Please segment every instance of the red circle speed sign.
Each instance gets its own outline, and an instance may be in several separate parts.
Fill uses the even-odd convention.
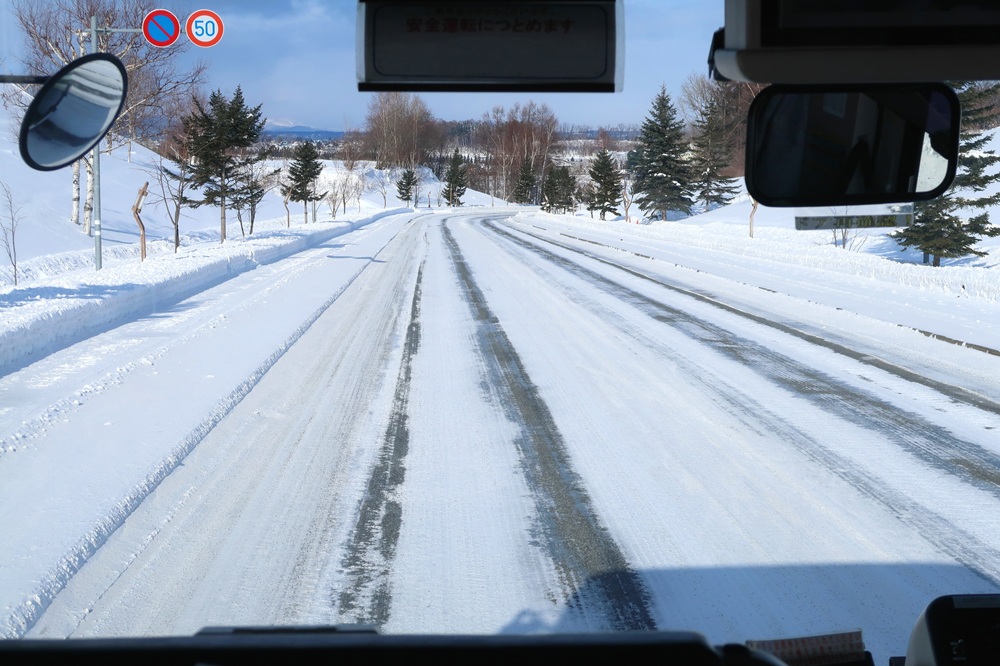
[[[161,48],[168,47],[177,41],[181,33],[179,20],[172,12],[162,9],[156,9],[147,13],[142,22],[142,30],[145,38],[153,46]]]
[[[223,22],[218,14],[210,10],[203,9],[192,13],[186,20],[185,31],[190,41],[200,47],[212,47],[221,40],[224,30]]]

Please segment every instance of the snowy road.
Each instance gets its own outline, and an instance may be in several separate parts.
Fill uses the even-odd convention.
[[[914,618],[930,599],[945,593],[997,592],[1000,579],[1000,415],[995,357],[951,347],[940,355],[871,338],[878,325],[836,307],[777,302],[774,294],[568,235],[558,226],[473,212],[390,218],[220,285],[159,314],[123,325],[0,379],[0,392],[21,402],[3,415],[7,428],[39,418],[18,453],[0,458],[2,552],[25,555],[0,567],[4,634],[38,636],[192,633],[204,625],[375,622],[389,632],[504,632],[663,628],[699,630],[715,643],[862,627],[877,660],[903,653]],[[96,479],[129,492],[109,498],[89,486]],[[82,383],[94,388],[88,400],[70,399]],[[142,419],[121,417],[122,405],[142,412]],[[57,514],[59,531],[38,526]]]

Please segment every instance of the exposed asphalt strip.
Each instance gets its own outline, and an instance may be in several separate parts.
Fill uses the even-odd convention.
[[[621,551],[597,516],[581,480],[572,468],[566,446],[552,415],[496,316],[488,306],[452,234],[445,225],[443,232],[459,282],[476,324],[476,343],[485,367],[487,388],[512,422],[521,426],[515,442],[522,460],[522,469],[535,506],[535,535],[551,558],[570,596],[568,606],[588,622],[599,621],[609,630],[651,630],[657,628],[650,609],[650,596],[638,574],[630,567]]]
[[[413,359],[420,345],[420,308],[423,270],[422,264],[418,270],[411,306],[410,320],[405,336],[401,362],[388,424],[375,466],[369,478],[356,525],[342,563],[348,582],[339,595],[339,612],[344,622],[384,625],[389,618],[391,602],[390,573],[400,532],[402,508],[396,497],[396,491],[403,482],[405,474],[404,460],[409,448],[408,408]]]
[[[958,477],[962,481],[1000,497],[1000,457],[978,445],[957,439],[946,429],[822,373],[760,345],[633,290],[579,264],[486,222],[489,230],[584,279],[686,335],[751,368],[775,384],[784,387],[827,412],[867,429],[873,429],[935,468]],[[899,492],[887,487],[884,481],[818,441],[750,397],[732,395],[732,391],[711,383],[693,366],[686,375],[703,383],[726,404],[727,410],[756,431],[762,426],[887,508],[905,524],[912,525],[925,538],[991,583],[1000,584],[1000,552]],[[782,330],[784,326],[719,303],[714,299],[680,288],[558,242],[528,234],[537,239],[580,254],[640,278]],[[811,342],[816,337],[788,328],[790,333]],[[973,402],[949,395],[952,399],[981,407],[982,397]],[[840,346],[821,340],[822,345],[840,353]],[[689,365],[684,359],[671,357],[681,367]],[[941,384],[957,393],[963,389]],[[859,353],[843,348],[852,358]],[[937,385],[932,379],[919,384]],[[885,364],[908,375],[913,373]]]

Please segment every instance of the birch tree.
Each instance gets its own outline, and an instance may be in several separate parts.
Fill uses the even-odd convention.
[[[97,33],[97,51],[112,53],[122,61],[129,78],[128,94],[121,114],[104,141],[106,153],[126,143],[156,137],[162,129],[164,110],[173,99],[189,97],[203,82],[206,65],[202,63],[185,70],[180,67],[178,57],[190,47],[184,39],[170,48],[160,49],[149,45],[141,33]],[[22,67],[27,74],[45,76],[91,51],[91,39],[88,31],[94,16],[100,28],[140,28],[145,15],[157,6],[150,0],[51,0],[43,3],[32,0],[11,0],[11,11],[24,39]],[[5,102],[18,108],[27,108],[36,86],[4,86],[3,94]],[[87,175],[83,227],[89,234],[93,203],[93,172],[91,159],[82,160]],[[81,170],[79,161],[73,165],[71,222],[80,225]]]

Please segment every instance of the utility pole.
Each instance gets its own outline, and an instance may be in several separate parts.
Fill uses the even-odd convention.
[[[93,214],[94,218],[93,223],[95,246],[95,270],[100,270],[102,266],[101,196],[100,179],[100,142],[98,142],[92,152],[93,168],[94,191]],[[91,40],[91,53],[98,53],[97,36],[99,32],[104,34],[119,33],[141,33],[143,29],[125,29],[97,28],[97,16],[92,16],[89,30],[80,31],[81,36],[89,33]]]

